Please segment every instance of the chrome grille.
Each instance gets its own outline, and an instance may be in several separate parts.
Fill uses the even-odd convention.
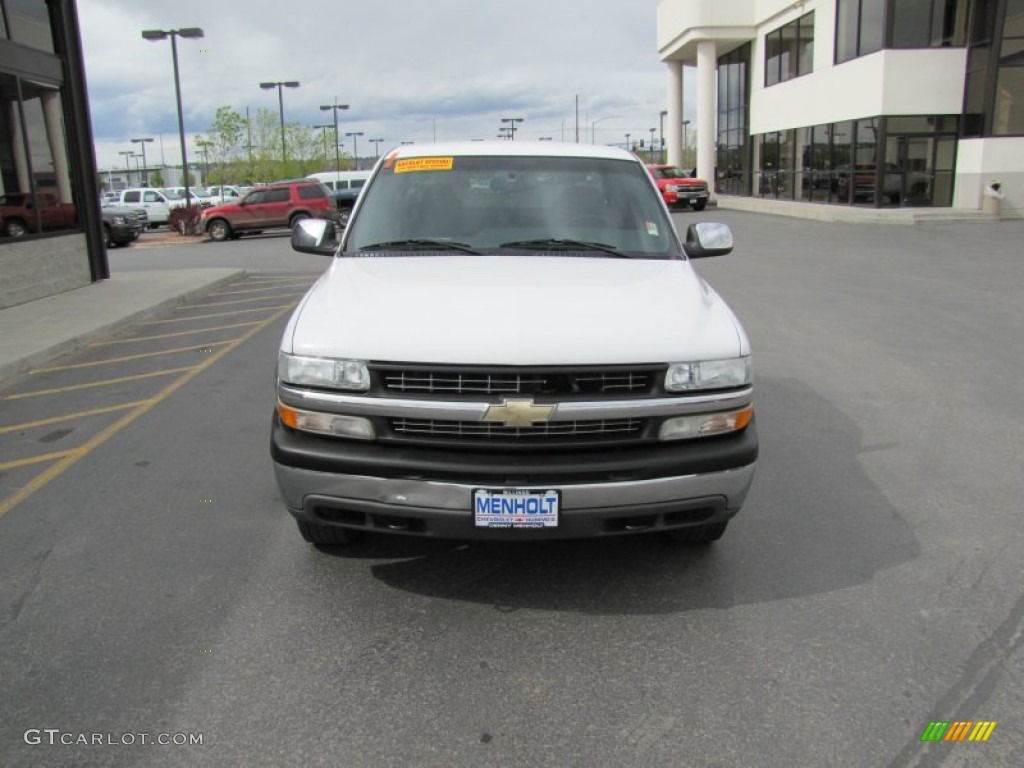
[[[619,419],[549,422],[524,427],[472,421],[429,420],[397,418],[392,420],[392,429],[396,434],[420,437],[466,439],[529,438],[581,438],[640,433],[644,423],[642,419]]]
[[[646,393],[652,389],[654,368],[640,369],[599,369],[559,371],[517,370],[506,371],[490,370],[446,370],[388,367],[379,369],[381,383],[386,390],[404,393],[474,395],[488,394],[503,395],[584,395]]]

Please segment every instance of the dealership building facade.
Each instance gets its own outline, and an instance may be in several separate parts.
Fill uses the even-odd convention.
[[[1004,216],[1024,217],[1024,0],[661,0],[658,7],[658,52],[668,68],[667,134],[670,163],[682,163],[683,67],[696,67],[696,131],[697,174],[712,183],[719,194],[837,205],[979,209],[997,185]]]
[[[0,0],[0,279],[0,308],[70,290],[110,276],[104,248],[77,10],[73,0]]]

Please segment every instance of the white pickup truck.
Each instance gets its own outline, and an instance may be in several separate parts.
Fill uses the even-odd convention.
[[[678,540],[702,544],[719,538],[742,505],[753,478],[759,446],[754,424],[751,352],[747,337],[730,308],[694,270],[689,259],[729,253],[732,233],[721,223],[693,223],[681,244],[657,187],[635,156],[615,148],[519,141],[402,146],[379,161],[339,245],[330,221],[304,220],[292,230],[295,250],[335,256],[329,268],[302,300],[286,327],[280,347],[271,451],[281,495],[305,539],[316,544],[348,544],[362,531],[483,540],[530,540],[664,532]]]

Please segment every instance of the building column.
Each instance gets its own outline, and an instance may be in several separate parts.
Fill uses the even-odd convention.
[[[674,166],[682,166],[682,137],[683,89],[682,61],[671,60],[665,62],[668,70],[667,85],[667,133],[666,137],[667,155],[667,164]]]
[[[22,130],[21,114],[17,100],[11,100],[9,104],[9,124],[11,131],[12,152],[18,184],[18,189],[12,191],[28,193],[31,189],[29,176],[28,157],[24,134]],[[8,192],[13,190],[4,190]]]
[[[69,167],[59,95],[58,91],[44,91],[41,96],[46,132],[53,162],[58,193],[61,202],[66,203],[73,202]]]
[[[715,193],[715,180],[714,176],[716,163],[715,150],[716,97],[715,84],[716,68],[717,64],[716,45],[714,41],[707,40],[698,42],[697,47],[697,133],[696,141],[697,157],[697,176],[707,181],[709,194],[713,197]]]

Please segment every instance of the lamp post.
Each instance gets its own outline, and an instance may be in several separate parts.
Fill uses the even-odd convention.
[[[340,156],[338,146],[340,142],[340,137],[338,131],[338,110],[348,110],[350,105],[344,104],[339,105],[336,97],[334,103],[330,105],[321,105],[320,108],[321,111],[333,110],[335,139],[336,172],[340,172]]]
[[[141,146],[142,154],[144,179],[143,186],[148,186],[148,169],[145,151],[145,144],[153,141],[153,137],[145,137],[143,138],[132,138],[129,140],[133,143],[139,143]]]
[[[364,135],[364,132],[346,132],[346,136],[353,137],[353,155],[355,160],[356,170],[360,170],[360,166],[358,152],[357,137]]]
[[[280,123],[282,146],[282,158],[285,163],[287,160],[286,150],[285,127],[283,105],[283,87],[296,88],[300,86],[299,81],[278,81],[274,82],[262,82],[259,84],[261,89],[267,90],[277,88],[279,96],[279,107]]]
[[[682,121],[683,137],[683,150],[685,155],[688,147],[687,142],[687,127],[691,121],[687,119]],[[684,162],[685,164],[685,157]]]
[[[119,154],[125,157],[126,169],[126,188],[131,187],[130,180],[130,171],[129,158],[135,155],[134,151],[128,150],[130,151],[120,151]]]
[[[323,129],[323,146],[325,157],[325,164],[327,160],[328,151],[327,134],[327,130],[333,127],[332,124],[322,124],[313,126],[314,129]]]
[[[592,144],[596,143],[596,124],[604,120],[610,119],[614,119],[616,116],[608,116],[606,117],[599,118],[591,122],[591,142]]]
[[[627,152],[630,151],[630,141],[631,133],[625,133],[625,140],[626,138],[625,147]]]
[[[663,154],[665,145],[664,136],[664,122],[668,113],[666,109],[659,112],[659,160],[664,161],[664,159],[661,155]]]
[[[182,167],[186,201],[186,210],[191,208],[189,189],[187,157],[185,137],[183,123],[183,116],[176,42],[178,36],[185,38],[201,38],[205,36],[202,28],[194,27],[174,30],[143,30],[141,34],[144,40],[157,41],[170,37],[171,42],[178,118],[179,136],[182,158]]]
[[[501,118],[501,123],[510,123],[510,140],[514,141],[514,137],[516,128],[516,124],[524,121],[525,120],[522,118],[511,117],[513,118]]]
[[[379,145],[385,140],[381,138],[377,138],[373,139],[366,140],[374,144],[375,148],[375,160],[379,158]]]
[[[650,139],[649,155],[651,164],[655,163],[654,152],[654,137],[656,129],[653,127],[649,129],[651,138]]]
[[[208,152],[210,148],[214,145],[214,142],[198,138],[196,140],[196,145],[199,151],[203,154],[204,164],[204,186],[209,186],[209,175]]]
[[[498,137],[509,141],[511,134],[511,129],[507,127],[500,127]]]

